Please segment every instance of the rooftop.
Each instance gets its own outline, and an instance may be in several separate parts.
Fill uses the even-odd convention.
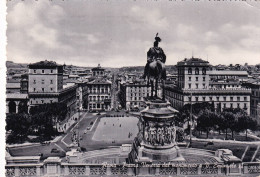
[[[29,67],[38,66],[52,67],[63,66],[58,64],[54,61],[50,61],[46,60],[44,61],[42,61],[31,64],[29,64]]]
[[[215,70],[211,71],[208,71],[208,74],[211,75],[248,75],[247,71],[243,71],[233,70]]]
[[[209,62],[201,59],[199,58],[195,58],[193,57],[189,59],[186,58],[183,60],[177,63],[177,66],[182,66],[184,65],[187,66],[185,65],[190,66],[194,66],[198,65],[203,66],[209,66]]]

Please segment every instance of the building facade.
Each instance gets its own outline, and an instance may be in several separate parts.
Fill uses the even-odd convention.
[[[127,110],[130,110],[131,108],[138,107],[145,107],[144,98],[151,94],[151,87],[147,87],[147,84],[148,83],[135,81],[136,82],[124,82],[120,84],[120,97],[119,95],[121,106]]]
[[[209,69],[209,62],[205,61],[201,59],[192,57],[191,59],[186,59],[182,61],[177,63],[178,73],[178,80],[177,84],[173,86],[165,85],[165,96],[170,102],[174,108],[179,109],[184,105],[189,103],[210,102],[214,102],[215,108],[220,111],[224,108],[241,108],[246,110],[249,115],[250,107],[250,96],[251,90],[247,88],[242,88],[241,84],[228,86],[230,82],[220,82],[211,78],[209,73],[213,73]],[[219,87],[218,83],[220,83],[224,86]]]
[[[66,104],[68,109],[69,115],[72,115],[76,110],[76,98],[77,100],[76,93],[77,85],[75,84],[69,87],[63,88],[63,66],[59,65],[52,61],[45,60],[29,65],[28,84],[28,89],[29,101],[30,107],[35,105],[53,103],[57,102]]]
[[[110,110],[111,108],[111,87],[112,83],[104,78],[99,77],[87,83],[88,91],[88,110],[93,110],[97,111],[106,110]]]
[[[258,106],[260,102],[260,84],[259,80],[256,80],[252,82],[244,83],[243,85],[251,89],[251,99],[250,97],[251,101],[250,112],[250,116],[255,119],[258,123],[259,125],[260,123],[260,117],[259,115],[260,113],[258,109]]]

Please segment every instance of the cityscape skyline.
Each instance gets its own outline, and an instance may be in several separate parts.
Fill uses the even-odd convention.
[[[7,50],[7,60],[24,63],[31,63],[42,60],[53,60],[61,64],[74,64],[80,66],[95,66],[100,62],[102,66],[113,67],[120,67],[137,65],[144,66],[146,62],[146,51],[152,46],[155,35],[158,31],[162,41],[161,45],[168,57],[166,63],[168,65],[174,65],[179,61],[192,56],[208,60],[212,65],[223,64],[258,64],[260,56],[259,48],[260,44],[257,40],[260,35],[260,22],[256,19],[260,19],[259,4],[252,2],[240,2],[236,3],[226,2],[190,2],[186,1],[182,2],[163,1],[157,2],[130,1],[116,2],[111,0],[106,2],[100,1],[95,2],[93,1],[75,3],[64,1],[38,1],[33,2],[7,1],[8,12],[7,19],[8,23],[7,34],[8,41]],[[43,13],[48,10],[48,14]]]

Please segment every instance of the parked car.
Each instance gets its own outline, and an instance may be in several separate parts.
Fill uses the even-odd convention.
[[[43,141],[45,142],[41,142],[41,145],[48,145],[52,142],[48,141]]]
[[[59,153],[60,151],[58,149],[54,148],[51,150],[51,153]]]

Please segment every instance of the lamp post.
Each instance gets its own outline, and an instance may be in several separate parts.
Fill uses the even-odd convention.
[[[192,136],[191,138],[192,134],[192,128],[191,130],[192,121],[192,93],[189,95],[191,95],[190,98],[191,96],[191,100],[190,105],[191,103],[190,108],[190,121],[189,119],[190,125],[190,132],[189,130],[190,137],[190,141],[189,139],[190,143],[190,147],[192,142]]]

